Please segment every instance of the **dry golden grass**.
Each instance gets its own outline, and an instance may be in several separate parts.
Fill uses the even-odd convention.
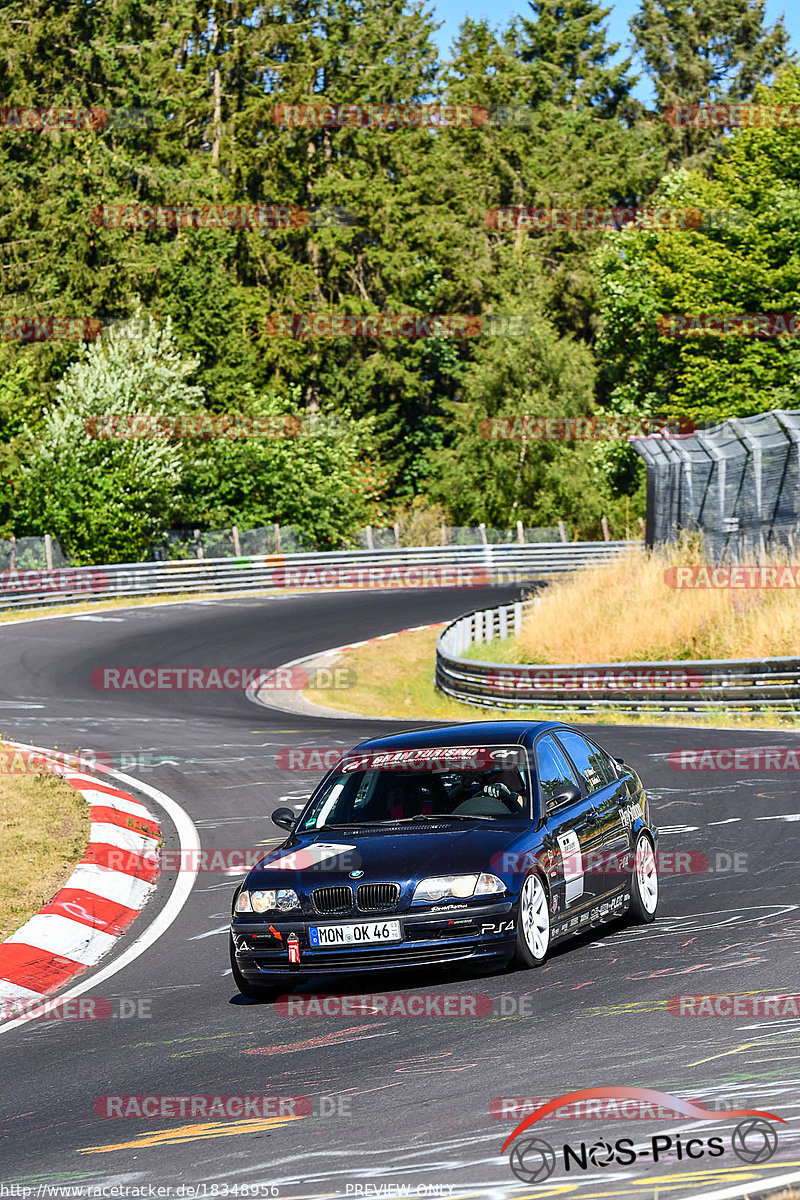
[[[0,774],[0,941],[14,932],[59,890],[83,855],[88,841],[90,824],[89,809],[81,793],[55,775],[12,774],[4,772]]]
[[[680,565],[703,565],[694,547],[688,542],[668,552],[638,553],[603,568],[588,570],[557,581],[544,589],[526,619],[520,638],[480,647],[471,656],[492,660],[537,663],[587,663],[710,658],[757,658],[797,654],[800,647],[800,599],[795,588],[675,588],[664,582],[666,569]],[[763,565],[785,566],[787,559],[776,555]]]

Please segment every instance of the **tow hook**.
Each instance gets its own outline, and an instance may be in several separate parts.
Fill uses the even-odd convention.
[[[287,941],[289,961],[290,964],[300,964],[300,948],[298,936],[293,933],[288,936]]]

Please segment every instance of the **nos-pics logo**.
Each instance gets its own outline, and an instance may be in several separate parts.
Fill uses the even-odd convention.
[[[722,1136],[684,1138],[663,1134],[654,1136],[639,1146],[632,1138],[621,1138],[611,1142],[602,1138],[592,1143],[564,1144],[558,1153],[546,1139],[536,1135],[521,1137],[534,1124],[558,1109],[577,1102],[610,1098],[641,1101],[649,1105],[657,1104],[685,1116],[703,1121],[741,1118],[731,1137],[731,1149],[740,1160],[749,1164],[766,1162],[775,1154],[778,1141],[777,1132],[771,1122],[783,1123],[784,1119],[770,1113],[757,1110],[734,1110],[714,1111],[701,1108],[677,1097],[653,1089],[630,1087],[611,1087],[579,1090],[548,1101],[524,1119],[507,1139],[502,1148],[504,1153],[513,1142],[509,1157],[509,1164],[514,1175],[526,1184],[540,1184],[551,1177],[560,1163],[565,1173],[572,1174],[593,1169],[629,1165],[642,1160],[658,1163],[663,1158],[672,1157],[692,1159],[717,1158],[725,1153],[725,1142]]]

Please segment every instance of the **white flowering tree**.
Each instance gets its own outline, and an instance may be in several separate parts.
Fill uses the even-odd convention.
[[[194,411],[203,407],[203,392],[188,381],[198,365],[195,360],[183,358],[173,337],[169,319],[161,329],[153,319],[139,312],[133,317],[110,328],[100,339],[82,349],[56,387],[56,401],[34,433],[28,428],[17,498],[17,529],[30,533],[55,535],[73,563],[133,562],[145,556],[154,539],[168,522],[178,498],[185,463],[180,446],[155,432],[155,422],[150,423],[150,436],[107,436],[108,430],[130,433],[136,414],[167,415]],[[103,422],[104,415],[124,418],[116,423]]]

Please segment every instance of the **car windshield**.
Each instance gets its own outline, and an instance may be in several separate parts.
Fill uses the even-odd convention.
[[[297,828],[305,830],[351,825],[376,825],[436,821],[525,819],[530,813],[529,767],[524,747],[453,747],[349,754],[313,799]]]

